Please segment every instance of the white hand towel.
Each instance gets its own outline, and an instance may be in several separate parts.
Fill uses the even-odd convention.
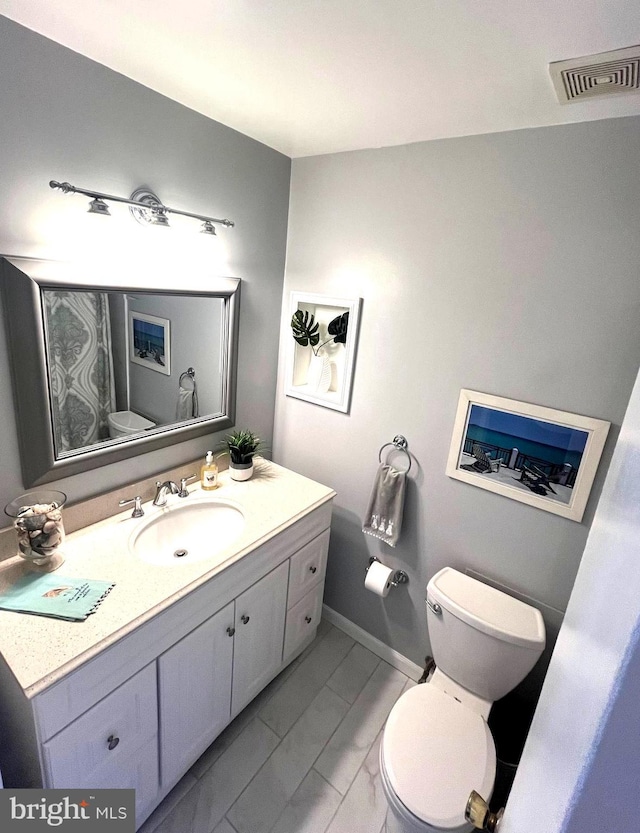
[[[363,532],[382,540],[390,546],[395,548],[401,529],[406,478],[406,472],[397,470],[388,464],[382,464],[378,469],[362,528]]]
[[[176,411],[176,421],[181,421],[192,418],[198,414],[194,412],[194,406],[195,390],[188,390],[180,386],[179,389]]]

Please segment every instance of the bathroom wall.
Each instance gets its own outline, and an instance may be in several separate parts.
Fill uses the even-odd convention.
[[[176,419],[176,392],[179,386],[179,378],[188,367],[194,367],[198,389],[199,415],[221,413],[222,386],[218,381],[223,371],[221,360],[223,302],[215,299],[144,296],[131,297],[130,306],[131,311],[144,313],[170,320],[171,353],[170,358],[170,376],[151,369],[129,361],[130,399],[132,409],[155,422],[171,423]],[[191,391],[192,383],[187,379],[184,386]],[[213,381],[207,383],[207,376]]]
[[[290,159],[259,143],[198,114],[122,76],[0,16],[0,254],[80,261],[98,265],[117,281],[130,281],[136,286],[181,287],[187,279],[206,289],[208,279],[217,273],[242,278],[237,424],[254,430],[271,442],[290,177]],[[145,228],[130,219],[127,208],[113,205],[111,219],[87,215],[88,199],[51,190],[47,184],[52,179],[123,196],[144,185],[151,188],[169,206],[216,217],[229,217],[237,223],[234,229],[221,229],[216,240],[200,233],[196,222],[171,218],[172,229]],[[203,454],[215,439],[207,436],[59,481],[58,485],[75,501],[167,469]],[[23,490],[19,460],[4,325],[0,318],[0,469],[0,508]]]
[[[275,459],[337,490],[325,603],[396,650],[421,664],[427,649],[423,591],[429,578],[444,565],[471,570],[549,606],[552,636],[568,600],[610,456],[640,362],[638,216],[640,212],[640,118],[623,119],[455,139],[294,160],[293,167],[274,447]],[[613,426],[583,523],[576,523],[447,477],[444,473],[459,392],[462,387],[612,421]],[[364,298],[350,414],[346,415],[284,396],[284,354],[290,343],[288,296],[294,290]],[[361,533],[361,523],[378,463],[379,448],[399,433],[405,435],[414,459],[406,497],[404,527],[396,550]],[[408,572],[411,581],[382,600],[363,589],[364,572],[370,555]]]

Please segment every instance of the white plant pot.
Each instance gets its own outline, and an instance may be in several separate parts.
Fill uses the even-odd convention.
[[[238,481],[246,481],[252,477],[254,469],[253,461],[241,464],[236,464],[231,461],[229,463],[229,472],[231,479]]]

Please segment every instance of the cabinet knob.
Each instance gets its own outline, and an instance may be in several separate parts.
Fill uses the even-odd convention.
[[[111,750],[115,749],[119,743],[120,739],[116,736],[112,735],[110,735],[107,740],[108,745],[108,749]]]
[[[247,615],[242,615],[241,618],[241,620],[243,624],[247,624],[250,620],[250,617]]]
[[[309,567],[310,572],[313,574],[315,574],[317,571],[317,567],[312,565],[312,566]]]
[[[312,622],[312,618],[309,616],[305,616],[305,621],[308,625],[309,624]]]
[[[230,626],[230,627],[227,628],[226,631],[229,637],[232,637],[235,633],[235,628]]]

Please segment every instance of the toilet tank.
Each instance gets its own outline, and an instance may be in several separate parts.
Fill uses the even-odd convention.
[[[452,568],[446,567],[433,576],[427,587],[427,620],[432,653],[437,666],[445,674],[469,691],[492,702],[504,696],[523,680],[536,663],[545,646],[545,626],[539,610]]]

